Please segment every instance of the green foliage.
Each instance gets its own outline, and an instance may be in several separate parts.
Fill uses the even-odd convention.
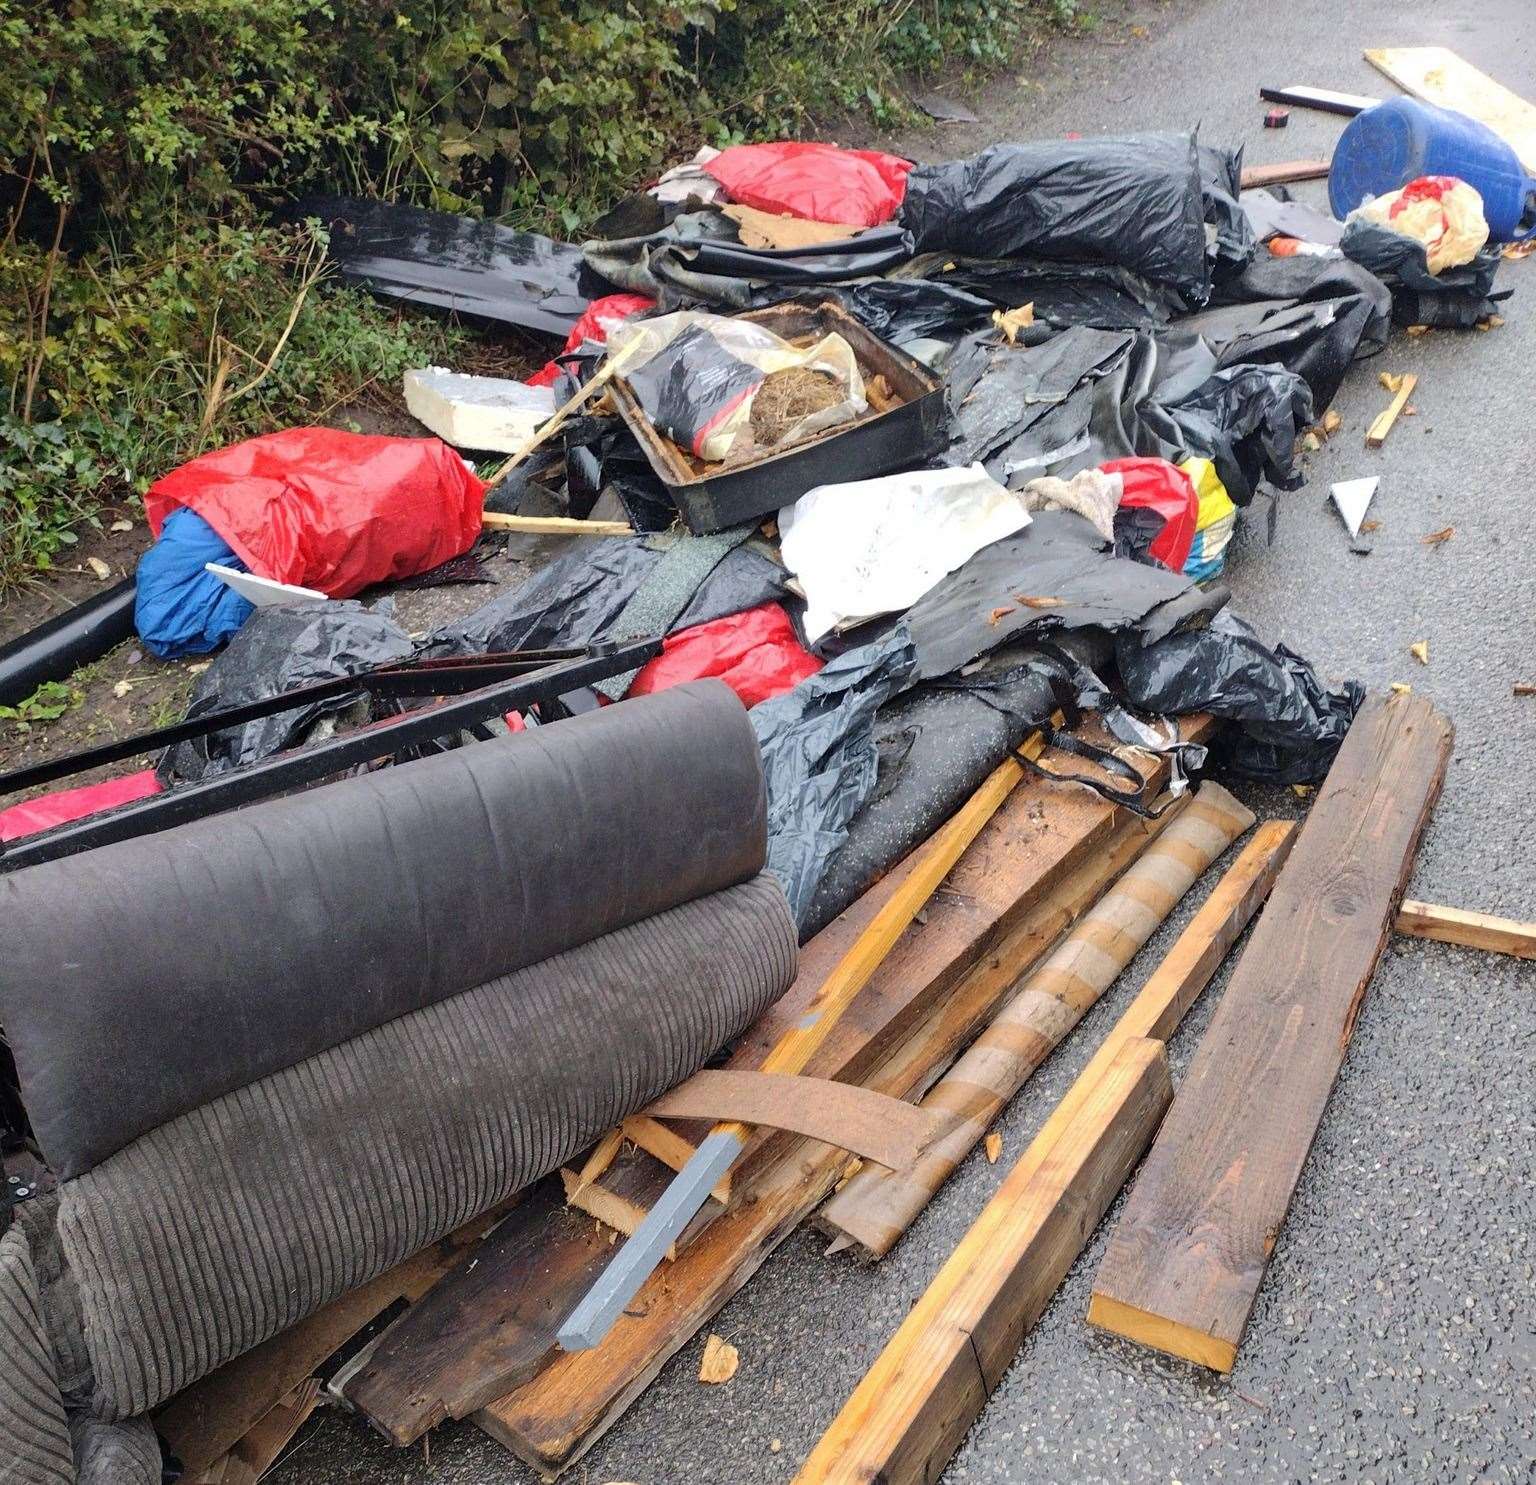
[[[667,159],[707,142],[806,134],[840,114],[857,111],[886,126],[907,120],[900,75],[1005,65],[1034,16],[1071,20],[1078,0],[389,0],[0,0],[7,87],[0,89],[0,588],[26,570],[49,564],[106,495],[118,498],[211,443],[315,417],[374,381],[392,385],[406,366],[443,358],[456,332],[395,313],[360,295],[314,282],[320,244],[311,233],[265,227],[270,208],[312,186],[412,201],[569,235]]]
[[[13,706],[0,706],[0,721],[8,722],[18,730],[27,731],[37,723],[54,721],[81,704],[85,694],[76,687],[64,682],[44,682],[29,696]]]
[[[141,492],[160,474],[203,448],[325,415],[375,382],[394,388],[406,368],[449,359],[462,334],[440,320],[403,314],[352,288],[314,281],[321,243],[310,229],[261,229],[204,223],[122,253],[103,241],[76,259],[61,258],[54,266],[46,336],[33,316],[0,323],[0,386],[9,387],[9,410],[0,404],[0,589],[29,570],[49,568],[104,498]],[[0,306],[26,306],[47,269],[45,249],[23,244],[0,256]],[[277,345],[302,290],[304,294],[286,344]]]

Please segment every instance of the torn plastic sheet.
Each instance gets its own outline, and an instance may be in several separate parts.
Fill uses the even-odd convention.
[[[271,697],[316,681],[352,674],[410,658],[414,649],[410,636],[394,621],[387,601],[368,610],[354,600],[300,606],[278,605],[257,609],[226,649],[198,679],[185,719],[193,720],[214,711]],[[157,775],[164,785],[202,780],[265,758],[296,742],[316,719],[347,709],[361,692],[318,702],[219,731],[169,748],[157,765]]]
[[[1261,242],[1275,236],[1286,236],[1325,246],[1337,246],[1345,225],[1330,215],[1304,203],[1282,199],[1267,190],[1257,189],[1242,193],[1240,204],[1248,218],[1254,235]]]
[[[1245,363],[1273,364],[1300,375],[1311,389],[1315,409],[1325,409],[1332,401],[1351,363],[1384,349],[1390,332],[1392,301],[1387,287],[1366,269],[1350,261],[1267,257],[1257,260],[1241,274],[1216,286],[1210,309],[1179,322],[1170,336],[1197,333],[1216,354],[1218,369]]]
[[[942,460],[953,466],[981,463],[999,481],[1047,455],[1054,460],[1084,449],[1092,408],[1091,386],[1123,361],[1134,340],[1129,334],[1077,326],[1061,332],[1034,349],[1010,344],[991,327],[959,342],[946,363],[947,399],[954,441]]]
[[[765,288],[813,290],[828,284],[877,277],[906,262],[911,256],[911,238],[898,227],[875,228],[843,243],[819,244],[801,248],[751,249],[737,241],[735,224],[720,213],[681,214],[663,231],[642,237],[586,243],[584,250],[588,270],[609,285],[657,299],[664,311],[704,304],[741,310],[762,303]],[[774,303],[783,293],[769,293]]]
[[[969,331],[988,324],[995,307],[992,301],[948,284],[929,279],[877,279],[850,286],[827,285],[822,296],[837,302],[881,339],[898,346],[931,338],[954,340]],[[764,293],[760,299],[774,302],[804,293],[800,290],[780,290],[776,294]]]
[[[978,464],[960,468],[911,471],[874,479],[816,487],[778,513],[782,557],[807,600],[803,622],[808,642],[813,644],[830,630],[902,610],[979,549],[1030,524],[1022,498],[990,478]]]
[[[1031,630],[1079,629],[1090,625],[1113,631],[1136,625],[1149,636],[1160,636],[1225,604],[1227,595],[1219,585],[1204,591],[1182,574],[1114,556],[1087,519],[1068,511],[1043,511],[1026,530],[983,548],[916,602],[902,621],[914,644],[919,679],[935,679],[958,671],[973,659]],[[1192,707],[1153,710],[1196,710]]]
[[[1257,244],[1250,220],[1240,203],[1243,148],[1230,151],[1197,144],[1202,187],[1203,220],[1212,229],[1207,247],[1212,280],[1218,282],[1242,272],[1255,255]]]
[[[886,635],[829,661],[822,670],[782,695],[763,702],[748,714],[762,752],[768,807],[767,867],[782,883],[804,941],[817,887],[846,838],[851,821],[869,798],[877,781],[878,757],[872,730],[877,710],[912,681],[916,658],[910,635],[899,624]]]
[[[330,229],[329,253],[342,275],[380,294],[564,337],[586,309],[588,300],[577,285],[582,261],[581,249],[534,234],[516,232],[495,223],[362,198],[310,196],[290,210],[295,218],[317,217]]]
[[[1200,159],[1193,134],[1149,133],[995,145],[968,159],[918,167],[910,173],[900,220],[912,233],[916,251],[995,258],[1036,257],[1071,263],[1112,263],[1176,290],[1189,309],[1203,304],[1210,289]]]
[[[1347,258],[1363,266],[1386,284],[1393,296],[1393,318],[1397,324],[1427,324],[1447,328],[1469,328],[1495,312],[1497,303],[1509,295],[1492,291],[1503,251],[1496,245],[1485,246],[1470,263],[1430,274],[1424,245],[1412,238],[1356,216],[1347,222],[1339,244]]]
[[[1203,710],[1235,724],[1221,734],[1212,746],[1213,758],[1235,775],[1280,784],[1314,782],[1324,777],[1364,697],[1364,686],[1352,679],[1334,688],[1325,686],[1312,666],[1283,645],[1267,648],[1245,622],[1226,612],[1215,615],[1207,627],[1170,635],[1147,644],[1130,634],[1117,640],[1116,657],[1122,685],[1132,703],[1152,711],[1179,714]]]
[[[1032,303],[1037,324],[1058,328],[1080,325],[1109,330],[1123,329],[1156,330],[1184,308],[1178,296],[1116,265],[1104,263],[1061,264],[1032,258],[987,259],[926,254],[893,271],[893,281],[930,281],[979,297],[1002,309]]]
[[[614,628],[626,606],[674,542],[706,539],[681,536],[646,539],[618,538],[587,539],[532,575],[526,583],[497,597],[464,618],[437,629],[423,643],[419,652],[426,658],[528,648],[582,646],[614,637]],[[732,549],[710,572],[669,627],[671,633],[783,598],[786,573],[758,543]]]

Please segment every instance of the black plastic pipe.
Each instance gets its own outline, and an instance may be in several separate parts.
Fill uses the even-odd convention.
[[[66,678],[78,667],[94,661],[134,633],[136,582],[130,577],[18,637],[0,650],[0,705],[14,704],[32,694],[41,684]]]

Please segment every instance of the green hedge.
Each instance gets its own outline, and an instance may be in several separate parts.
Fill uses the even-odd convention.
[[[443,350],[453,331],[407,319],[358,295],[320,287],[303,301],[282,355],[256,391],[232,402],[216,397],[220,362],[233,356],[236,383],[278,343],[315,244],[264,225],[270,207],[308,187],[381,195],[569,234],[664,161],[709,142],[810,132],[814,122],[860,107],[883,120],[897,115],[895,75],[955,63],[1003,64],[1035,10],[1016,0],[298,0],[0,0],[7,86],[0,90],[0,365],[7,392],[0,416],[0,585],[59,549],[103,487],[138,486],[200,446],[319,414],[359,384]],[[1075,0],[1036,0],[1059,19]]]

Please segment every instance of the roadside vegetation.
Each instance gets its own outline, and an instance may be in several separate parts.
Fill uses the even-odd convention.
[[[0,590],[61,560],[104,501],[140,492],[161,472],[198,451],[257,431],[327,416],[371,387],[395,386],[406,367],[451,359],[469,332],[442,320],[404,313],[325,279],[323,235],[311,225],[273,226],[273,210],[310,188],[385,196],[569,237],[668,158],[705,144],[814,132],[816,122],[859,111],[886,125],[905,118],[898,78],[1004,67],[1040,25],[1073,21],[1076,0],[396,0],[97,0],[69,7],[50,0],[0,0],[8,86],[0,94]]]

